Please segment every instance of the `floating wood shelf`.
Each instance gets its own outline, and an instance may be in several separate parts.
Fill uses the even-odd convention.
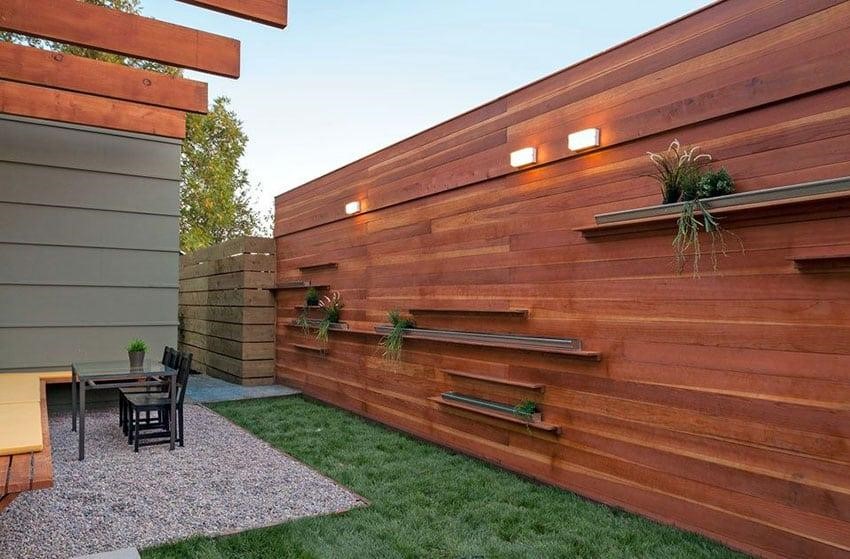
[[[344,323],[338,323],[335,325],[331,325],[331,330],[341,333],[355,334],[359,334],[373,336],[378,336],[381,335],[372,330],[353,328]],[[284,326],[292,328],[301,328],[301,325],[296,324],[294,320],[284,324]],[[315,322],[311,322],[311,328],[315,329],[319,322],[317,319]],[[344,327],[339,326],[344,324]]]
[[[322,269],[338,269],[338,263],[334,262],[327,262],[325,263],[321,263],[309,265],[302,266],[298,268],[302,273],[306,272],[310,272]]]
[[[331,323],[328,330],[341,331],[346,331],[350,330],[349,325],[343,322]],[[308,319],[308,323],[311,328],[317,328],[322,320],[318,319]],[[295,320],[293,320],[286,325],[300,328],[301,326],[297,324]]]
[[[516,381],[491,377],[483,375],[473,374],[459,371],[449,370],[444,370],[445,374],[455,377],[491,383],[506,386],[530,390],[541,391],[541,392],[545,390],[545,385],[540,383],[535,383]]]
[[[276,284],[272,290],[281,290],[300,289],[304,289],[312,287],[317,289],[321,289],[328,288],[330,285],[320,284],[315,284],[309,281],[293,281],[291,282],[285,282]]]
[[[512,318],[527,318],[529,314],[529,309],[523,309],[496,310],[478,309],[474,309],[448,308],[444,309],[430,308],[418,308],[416,309],[409,309],[409,313],[413,315],[422,314],[433,314],[457,316],[461,315],[478,316],[486,316],[495,317],[502,316]]]
[[[435,341],[465,345],[529,351],[562,355],[580,359],[598,361],[602,358],[598,352],[586,351],[582,350],[580,340],[569,338],[551,338],[524,336],[505,334],[495,334],[415,328],[405,329],[404,338]],[[392,331],[392,325],[380,325],[375,327],[377,334],[386,335]]]
[[[850,250],[842,250],[842,252],[801,254],[789,257],[788,260],[793,261],[798,270],[803,271],[823,271],[835,269],[846,269],[850,268]]]
[[[323,308],[319,305],[295,305],[294,308],[296,310],[315,310]]]
[[[301,350],[314,352],[324,354],[327,352],[327,348],[320,346],[316,346],[307,344],[295,343],[290,344],[296,348]]]
[[[455,401],[447,400],[438,396],[428,398],[429,401],[435,402],[443,406],[476,414],[533,429],[552,433],[557,435],[561,433],[561,427],[550,423],[542,422],[532,422],[526,421],[516,416],[471,405]]]
[[[850,199],[850,176],[844,178],[738,193],[708,199],[704,201],[715,216],[735,215],[739,213],[781,210],[794,206],[846,199]],[[595,215],[596,225],[580,227],[573,229],[588,237],[611,235],[667,228],[670,222],[677,221],[684,203],[675,203]]]

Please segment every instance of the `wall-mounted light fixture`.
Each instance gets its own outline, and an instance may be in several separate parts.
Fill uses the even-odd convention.
[[[537,159],[537,149],[534,147],[527,147],[510,153],[510,166],[517,168],[536,163]]]
[[[568,146],[571,151],[578,151],[600,146],[600,130],[597,128],[591,128],[569,134],[568,139]]]
[[[361,211],[361,206],[360,201],[351,201],[345,204],[345,214],[350,215],[357,213]]]

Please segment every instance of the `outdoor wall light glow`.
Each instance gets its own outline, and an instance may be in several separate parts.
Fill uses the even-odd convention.
[[[591,128],[572,133],[568,135],[568,148],[573,151],[577,151],[600,146],[600,130],[597,128]]]
[[[510,165],[516,168],[536,163],[537,159],[537,149],[534,147],[527,147],[510,153]]]
[[[345,214],[350,215],[360,212],[361,206],[359,201],[352,201],[345,204]]]

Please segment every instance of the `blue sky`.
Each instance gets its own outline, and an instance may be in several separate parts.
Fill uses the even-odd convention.
[[[241,39],[242,43],[242,77],[237,81],[189,72],[188,76],[210,82],[210,96],[229,95],[250,139],[243,163],[253,182],[262,185],[261,205],[270,204],[273,196],[519,87],[707,4],[706,0],[577,1],[573,0],[290,0],[289,28],[281,30],[248,22],[170,0],[143,0],[145,15]]]

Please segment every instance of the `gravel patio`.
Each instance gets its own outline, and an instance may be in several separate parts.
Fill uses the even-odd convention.
[[[71,433],[69,412],[51,416],[50,425],[56,485],[51,489],[24,493],[0,516],[0,557],[7,559],[65,558],[131,546],[140,548],[198,535],[222,535],[275,524],[302,517],[338,513],[364,504],[363,499],[298,461],[282,453],[221,416],[199,405],[186,405],[186,446],[169,453],[167,444],[144,448],[136,455],[121,434],[115,410],[91,411],[87,416],[87,456],[84,462],[77,461],[77,433]]]

